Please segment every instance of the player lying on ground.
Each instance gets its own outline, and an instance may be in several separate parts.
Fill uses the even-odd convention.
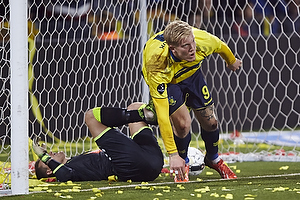
[[[105,125],[100,121],[106,121],[111,119],[117,121],[123,117],[116,115],[112,118],[103,114],[101,108],[98,107],[86,112],[85,117],[85,121],[95,142],[102,151],[95,153],[86,153],[68,159],[63,152],[55,153],[51,152],[47,153],[44,146],[39,146],[35,138],[33,144],[33,149],[40,159],[36,161],[35,171],[38,179],[56,176],[57,180],[62,182],[69,181],[94,181],[107,180],[109,176],[115,175],[121,181],[125,181],[129,180],[136,181],[151,181],[157,178],[160,173],[164,163],[163,155],[155,137],[150,127],[144,122],[133,123],[129,124],[130,134],[132,139],[123,134],[117,129]],[[143,104],[139,103],[132,103],[128,108],[128,112],[131,110],[137,110]]]

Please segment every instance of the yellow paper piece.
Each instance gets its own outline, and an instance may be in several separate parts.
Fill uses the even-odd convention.
[[[281,170],[288,170],[289,168],[289,166],[282,166],[278,169]]]

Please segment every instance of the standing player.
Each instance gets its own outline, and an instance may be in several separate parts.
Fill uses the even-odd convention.
[[[174,21],[169,24],[164,31],[158,33],[149,39],[144,47],[143,56],[143,76],[150,89],[150,94],[157,114],[157,118],[162,138],[169,155],[170,165],[170,170],[176,172],[175,181],[188,181],[188,162],[187,151],[191,138],[190,130],[191,120],[188,108],[192,109],[201,127],[201,135],[206,149],[205,164],[210,167],[218,171],[222,178],[227,179],[233,179],[237,177],[224,163],[218,156],[218,146],[219,134],[218,123],[214,111],[214,104],[207,85],[201,72],[200,68],[202,61],[212,53],[218,53],[226,62],[229,69],[235,71],[241,67],[242,62],[235,57],[227,45],[218,38],[205,31],[191,27],[188,23],[180,21]],[[172,124],[175,127],[173,136]]]
[[[87,153],[71,158],[67,158],[63,152],[55,153],[51,152],[47,153],[45,148],[37,144],[36,140],[34,140],[33,149],[40,158],[36,163],[36,174],[38,179],[54,176],[61,182],[70,181],[94,181],[107,180],[109,176],[116,175],[120,181],[125,181],[129,180],[136,181],[151,181],[158,177],[164,164],[163,155],[154,135],[151,129],[143,122],[129,124],[130,132],[132,139],[129,138],[116,129],[104,125],[101,121],[119,121],[123,114],[119,111],[120,116],[116,115],[105,115],[107,110],[111,110],[114,108],[102,108],[98,107],[88,111],[85,115],[85,120],[91,134],[101,151],[97,153]],[[139,103],[133,103],[128,108],[128,112],[131,110],[136,110],[143,104]],[[116,109],[117,111],[123,109]]]

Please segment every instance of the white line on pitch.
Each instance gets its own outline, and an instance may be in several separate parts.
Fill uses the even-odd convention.
[[[300,176],[300,173],[293,173],[291,174],[270,175],[256,176],[246,177],[240,177],[236,179],[212,179],[197,181],[198,180],[186,182],[169,182],[157,183],[139,184],[126,185],[118,186],[111,186],[103,187],[97,188],[101,190],[115,189],[130,188],[140,186],[155,186],[162,185],[179,184],[198,183],[212,182],[221,181],[239,180],[246,179],[250,179],[269,178],[283,177],[290,176]],[[80,190],[83,191],[90,191],[93,189],[86,189],[84,190]]]

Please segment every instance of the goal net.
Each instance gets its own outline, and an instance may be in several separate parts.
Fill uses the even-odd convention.
[[[147,99],[143,94],[147,94],[141,73],[142,59],[142,49],[146,39],[155,33],[164,29],[168,22],[177,19],[189,22],[193,26],[206,30],[226,42],[237,57],[243,61],[243,68],[236,73],[232,73],[219,55],[211,55],[203,63],[201,69],[206,79],[214,100],[221,133],[220,138],[220,153],[227,162],[236,161],[299,161],[300,139],[300,87],[300,56],[300,19],[299,2],[291,0],[269,1],[242,0],[238,1],[204,0],[197,1],[161,0],[136,0],[128,1],[106,0],[79,0],[75,1],[53,0],[29,0],[28,12],[29,84],[29,139],[39,135],[51,151],[65,151],[68,156],[73,156],[96,148],[84,123],[84,114],[88,109],[99,106],[127,107],[130,103]],[[11,142],[10,93],[10,72],[9,1],[4,0],[0,7],[0,59],[0,122],[1,188],[5,187],[5,183],[9,183]],[[205,149],[200,134],[199,124],[191,113],[193,119],[191,128],[192,136],[191,146]],[[163,148],[161,137],[157,128],[153,127]],[[128,129],[124,126],[121,130],[127,133]],[[34,160],[32,152],[30,152],[30,160]]]

